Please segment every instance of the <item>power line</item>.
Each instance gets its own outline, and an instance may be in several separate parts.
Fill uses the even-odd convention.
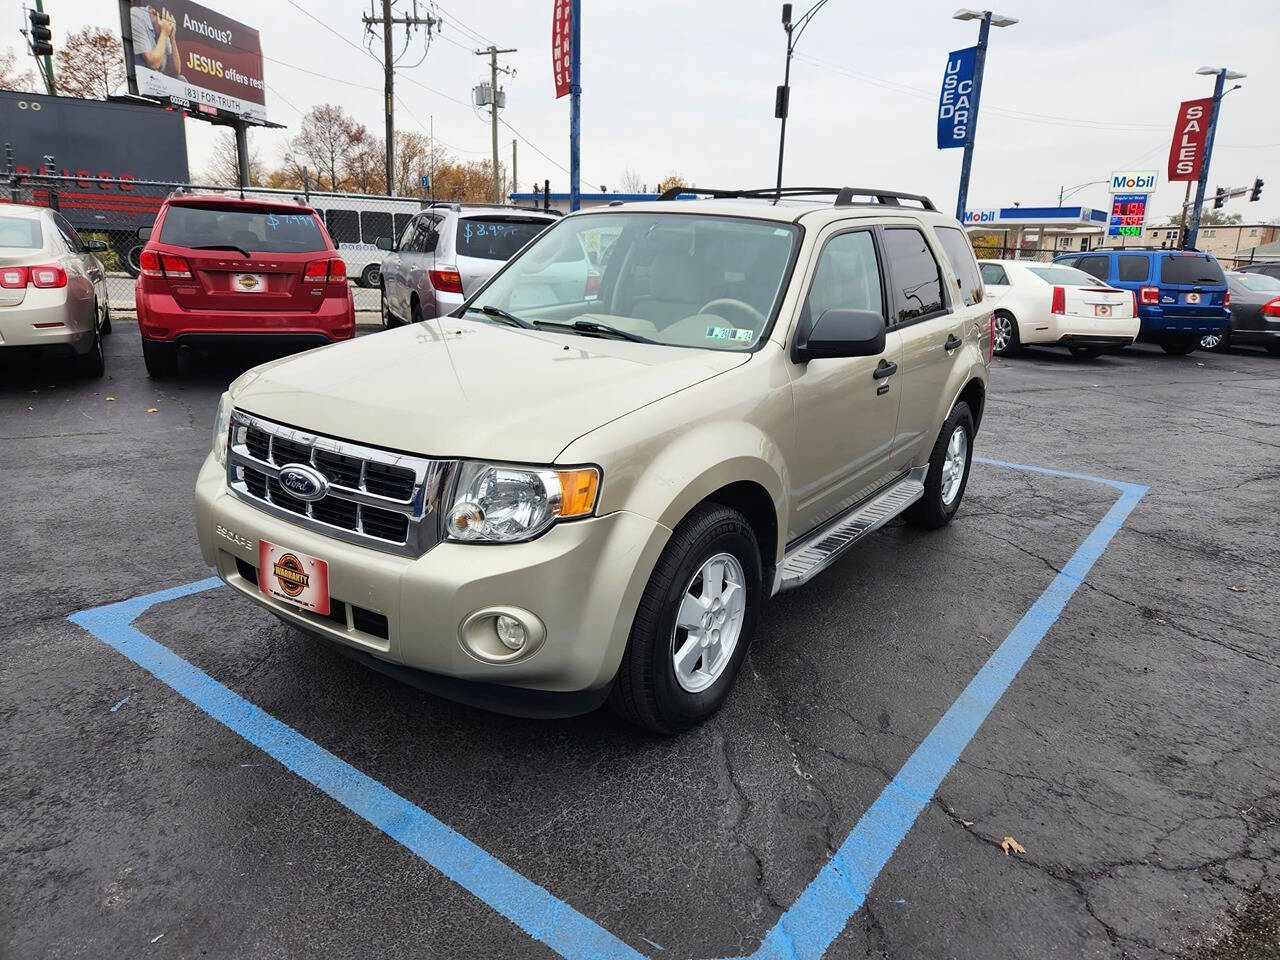
[[[380,62],[378,58],[343,34],[315,16],[294,0],[288,0],[289,4],[354,49],[368,56],[376,62]]]
[[[483,45],[492,45],[494,41],[470,27],[439,4],[435,4],[436,8],[449,17],[450,22],[462,28],[464,32],[471,35],[475,40]]]

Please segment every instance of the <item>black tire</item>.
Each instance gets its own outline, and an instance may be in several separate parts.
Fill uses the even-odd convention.
[[[384,329],[392,329],[403,325],[403,322],[391,312],[386,298],[385,285],[379,282],[380,298],[380,309],[382,322]]]
[[[379,285],[380,275],[380,264],[368,264],[362,271],[359,277],[358,285],[365,288],[372,288]]]
[[[1162,340],[1159,346],[1168,354],[1178,356],[1188,355],[1199,347],[1199,338],[1194,336],[1187,336]]]
[[[142,342],[144,361],[148,376],[154,379],[162,379],[174,377],[178,372],[178,358],[176,344],[149,340],[144,338]]]
[[[699,724],[715,713],[725,701],[752,639],[763,594],[760,548],[750,524],[740,512],[711,502],[696,508],[677,526],[659,558],[640,601],[609,700],[610,708],[624,720],[659,734],[670,735]],[[694,693],[683,688],[677,679],[672,655],[676,636],[676,614],[700,568],[718,553],[729,553],[740,563],[745,578],[745,611],[737,643],[719,675],[707,688]]]
[[[1006,319],[1008,323],[1008,340],[1003,348],[996,348],[993,344],[993,353],[998,356],[1007,357],[1017,356],[1021,351],[1020,335],[1017,320],[1012,314],[1004,310],[997,310],[994,315],[995,321],[993,332],[998,333],[999,322]]]
[[[963,498],[971,470],[974,434],[975,430],[973,417],[968,404],[962,401],[956,404],[940,432],[930,456],[923,497],[903,513],[905,521],[914,526],[931,529],[942,527],[950,521],[957,511]],[[966,448],[964,462],[964,473],[959,486],[950,503],[945,502],[943,496],[943,469],[952,435],[959,428],[965,432]]]
[[[1264,347],[1268,353],[1274,356],[1280,356],[1280,344],[1269,344]]]
[[[1095,359],[1103,354],[1105,348],[1097,346],[1071,345],[1068,348],[1073,357],[1080,359]]]
[[[100,333],[105,336],[110,334],[112,331],[110,310],[109,306],[103,310],[102,321],[100,325]]]
[[[87,378],[101,378],[105,372],[105,361],[100,326],[95,325],[93,342],[90,349],[87,353],[75,356],[75,366],[78,373]]]
[[[411,297],[410,310],[411,316],[409,322],[416,324],[421,322],[425,319],[421,309],[420,302],[416,294]]]

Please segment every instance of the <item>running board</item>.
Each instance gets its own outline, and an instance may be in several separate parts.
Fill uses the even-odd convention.
[[[773,592],[777,593],[801,586],[836,560],[857,543],[911,506],[923,495],[927,465],[911,470],[897,482],[862,505],[819,530],[787,552],[777,571]]]

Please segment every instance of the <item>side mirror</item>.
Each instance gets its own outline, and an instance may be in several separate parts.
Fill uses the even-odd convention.
[[[152,227],[142,227],[137,230],[138,240],[147,241],[152,237]]]
[[[386,251],[395,251],[395,243],[393,238],[385,236],[381,236],[375,239],[375,244],[378,249]]]
[[[95,239],[90,239],[85,242],[86,249],[90,252],[97,253],[106,252],[109,248],[107,243],[101,240]]]
[[[795,362],[806,362],[813,359],[876,356],[884,352],[886,344],[886,322],[883,315],[875,311],[844,309],[830,309],[823,312],[807,331],[802,328],[797,337],[792,353]]]

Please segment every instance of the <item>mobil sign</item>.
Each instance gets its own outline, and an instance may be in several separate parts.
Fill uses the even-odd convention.
[[[1195,181],[1200,179],[1208,131],[1212,118],[1213,98],[1185,101],[1180,104],[1168,161],[1168,181]]]
[[[1149,194],[1155,191],[1157,183],[1158,171],[1118,171],[1111,174],[1109,192],[1113,194],[1121,193],[1136,194]]]
[[[979,225],[992,223],[998,219],[998,211],[994,209],[987,210],[965,210],[963,222],[967,225]]]

